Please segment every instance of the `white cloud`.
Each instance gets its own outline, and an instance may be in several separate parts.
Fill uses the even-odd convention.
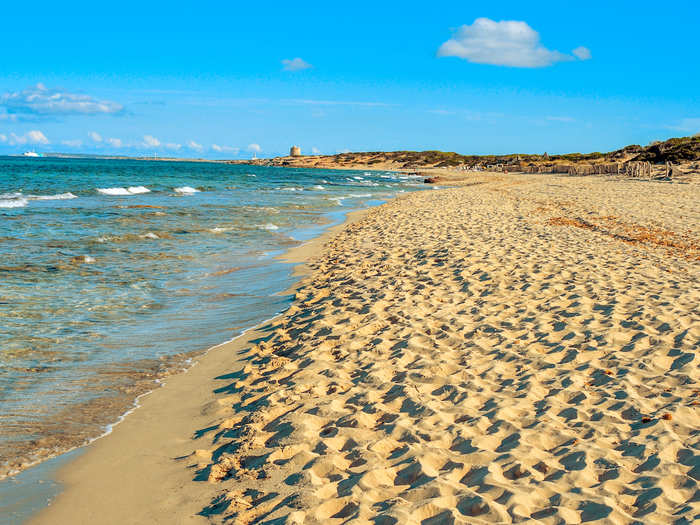
[[[349,149],[339,149],[341,150],[336,150],[336,153],[341,154],[349,153],[352,151]]]
[[[122,105],[112,101],[97,100],[87,95],[72,93],[58,89],[50,89],[39,82],[37,85],[17,92],[10,92],[0,95],[0,107],[4,108],[7,113],[22,116],[66,115],[75,114],[86,115],[109,114],[118,114],[124,109]]]
[[[592,54],[590,50],[584,46],[580,46],[572,50],[572,54],[578,58],[580,60],[584,60],[582,61],[588,60],[592,58]]]
[[[239,148],[237,148],[229,146],[223,146],[216,144],[212,144],[211,147],[212,150],[218,152],[224,152],[236,154],[239,152]]]
[[[442,44],[437,53],[437,57],[458,57],[473,63],[529,68],[533,68],[549,66],[558,62],[574,60],[572,56],[548,49],[541,44],[539,33],[533,29],[525,21],[496,21],[486,18],[477,18],[472,25],[463,25],[454,33],[452,38]],[[580,52],[583,48],[576,48]]]
[[[297,71],[312,68],[312,65],[308,63],[302,59],[298,57],[292,59],[286,59],[282,60],[283,68],[284,71]]]
[[[7,136],[3,134],[0,134],[0,142],[5,143],[3,142],[7,142]]]
[[[49,141],[44,134],[40,131],[36,130],[28,131],[26,135],[28,143],[35,144],[49,144]]]
[[[146,147],[147,148],[155,148],[160,146],[161,144],[160,140],[155,137],[151,135],[144,135],[143,140],[142,146]]]
[[[679,131],[685,132],[696,133],[700,131],[700,118],[683,118],[674,125],[670,126],[665,126],[666,128]]]
[[[105,140],[107,141],[106,142],[113,147],[117,148],[122,147],[123,143],[121,139],[117,138],[109,138]]]
[[[313,155],[317,155],[321,154],[321,152],[318,148],[314,147],[312,147],[311,151]]]
[[[39,145],[45,145],[51,143],[41,131],[33,130],[29,131],[23,135],[17,135],[14,133],[10,133],[9,137],[6,137],[5,141],[6,141],[11,145],[22,145],[26,144]]]
[[[262,149],[259,144],[253,143],[251,144],[249,144],[247,148],[248,151],[258,153],[262,151]]]
[[[182,145],[177,143],[167,143],[163,145],[165,146],[164,147],[169,150],[176,151],[180,150],[182,147]]]
[[[202,151],[203,150],[203,146],[200,144],[192,140],[191,140],[187,142],[187,146],[191,149],[198,151]]]
[[[71,147],[79,147],[83,145],[83,141],[79,139],[75,139],[71,140],[62,140],[60,144]]]
[[[683,127],[689,131],[700,131],[700,118],[687,118],[682,120],[681,125]]]
[[[0,121],[10,121],[15,122],[18,120],[17,115],[7,113],[7,112],[4,108],[0,107]]]
[[[98,143],[103,141],[101,140],[103,140],[101,135],[98,133],[94,131],[90,131],[89,133],[88,131],[88,135],[91,140]]]

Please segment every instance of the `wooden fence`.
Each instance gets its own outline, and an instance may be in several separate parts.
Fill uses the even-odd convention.
[[[632,178],[644,178],[648,179],[659,178],[671,178],[673,175],[673,167],[669,162],[664,166],[657,166],[647,162],[636,162],[619,163],[581,164],[558,164],[527,166],[521,166],[520,170],[525,173],[537,173],[564,174],[572,176],[581,176],[607,174],[621,175]]]

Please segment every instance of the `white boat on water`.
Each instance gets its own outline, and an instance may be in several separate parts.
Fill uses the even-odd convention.
[[[25,157],[33,157],[33,158],[37,157],[41,157],[42,155],[37,153],[34,151],[26,151],[28,152],[24,152],[23,155]]]

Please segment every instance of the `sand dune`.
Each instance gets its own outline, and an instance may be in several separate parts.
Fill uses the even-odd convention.
[[[210,501],[202,501],[201,515],[217,523],[372,523],[376,524],[505,523],[532,520],[537,523],[691,523],[700,515],[698,483],[700,472],[698,340],[700,186],[545,176],[500,176],[480,185],[410,194],[373,210],[332,239],[299,290],[291,310],[264,328],[254,345],[244,348],[242,368],[223,371],[215,381],[215,393],[200,409],[207,424],[194,429],[194,438],[182,444],[190,452],[176,461],[201,485],[210,483]]]

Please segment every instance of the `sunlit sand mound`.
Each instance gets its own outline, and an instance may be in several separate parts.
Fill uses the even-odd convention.
[[[332,240],[287,314],[264,329],[268,333],[244,353],[245,368],[223,372],[217,380],[216,397],[203,409],[212,423],[195,434],[193,454],[180,460],[199,481],[212,483],[218,493],[201,512],[211,520],[238,523],[372,523],[376,524],[505,523],[533,520],[538,523],[689,523],[698,519],[700,390],[697,353],[700,330],[697,307],[700,302],[698,243],[700,186],[610,181],[603,179],[520,175],[473,186],[407,195],[373,211]]]

